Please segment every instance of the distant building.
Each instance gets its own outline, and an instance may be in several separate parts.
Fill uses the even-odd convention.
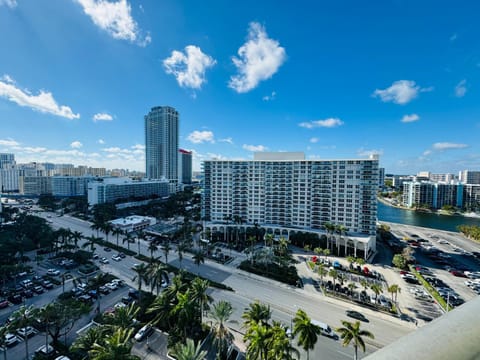
[[[474,171],[464,170],[459,172],[459,181],[463,183],[464,184],[480,184],[480,171]]]
[[[439,209],[446,205],[461,208],[463,207],[463,189],[461,184],[440,183],[428,181],[412,181],[403,183],[403,196],[402,201],[404,206],[409,207],[418,207],[425,206],[432,209]]]
[[[167,106],[158,106],[152,108],[150,112],[144,117],[145,123],[145,144],[146,166],[146,177],[149,179],[160,179],[164,178],[175,183],[178,181],[178,153],[179,131],[179,114],[174,108]]]
[[[463,184],[463,208],[467,211],[472,211],[480,213],[480,185],[476,184]]]
[[[19,193],[23,195],[37,196],[45,194],[52,194],[52,188],[51,177],[43,176],[23,176],[23,175],[19,177]]]
[[[53,176],[51,178],[51,182],[52,196],[65,197],[86,196],[88,187],[88,182],[94,178],[90,176],[81,176],[77,177],[71,176]]]
[[[161,197],[166,197],[175,192],[176,188],[175,184],[171,184],[166,180],[137,180],[135,181],[128,178],[106,178],[102,179],[94,179],[88,183],[88,200],[89,206],[106,203],[114,203],[119,200],[130,201],[141,198],[147,198],[153,196]]]
[[[6,168],[10,168],[13,165],[15,165],[15,158],[14,154],[10,153],[0,153],[0,169]]]
[[[153,217],[140,216],[136,215],[132,215],[125,218],[121,218],[111,221],[110,222],[114,228],[120,229],[128,233],[142,230],[152,225],[156,225],[156,219]]]
[[[385,185],[385,168],[381,167],[383,168],[379,168],[379,188],[383,188]]]
[[[179,183],[184,184],[191,184],[192,182],[192,152],[187,150],[179,149],[178,166],[179,170],[178,174],[179,178]]]
[[[440,174],[435,174],[431,173],[429,178],[431,181],[438,182],[442,182],[449,183],[455,181],[455,175],[450,173]]]
[[[366,258],[375,248],[377,205],[376,194],[379,182],[378,157],[367,159],[337,160],[305,160],[304,154],[287,152],[271,153],[254,153],[254,160],[208,160],[203,163],[204,179],[204,187],[202,197],[202,215],[207,221],[205,226],[213,231],[225,228],[225,216],[240,217],[247,226],[256,224],[288,238],[292,232],[304,231],[325,235],[324,224],[329,223],[346,226],[347,234],[338,245],[338,251],[341,255],[348,254]]]
[[[4,167],[0,169],[0,192],[19,192],[19,171],[15,164],[11,164],[9,165],[4,165]]]
[[[83,176],[97,176],[101,177],[106,176],[107,172],[105,168],[95,168],[84,166],[73,167],[67,166],[60,166],[54,170],[54,175],[67,176],[74,176],[78,177]]]

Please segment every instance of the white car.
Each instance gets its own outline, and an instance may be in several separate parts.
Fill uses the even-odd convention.
[[[117,254],[112,256],[112,260],[117,261],[121,261],[122,258],[118,255]]]
[[[47,271],[47,275],[56,276],[60,275],[60,271],[55,269],[48,269]]]
[[[5,345],[7,346],[11,346],[18,342],[19,340],[17,336],[13,334],[9,333],[8,332],[5,336]]]
[[[134,337],[136,341],[141,341],[145,338],[149,336],[153,331],[153,330],[152,326],[147,324],[148,325],[143,326],[135,335]]]
[[[115,304],[114,307],[116,309],[123,308],[127,306],[126,304],[122,302],[119,302]]]
[[[109,264],[109,260],[107,258],[103,257],[100,259],[100,262],[103,264]]]
[[[105,285],[108,289],[112,291],[117,290],[118,287],[116,283],[110,282],[111,283],[106,283]]]
[[[22,338],[29,337],[35,334],[35,331],[33,327],[29,326],[26,327],[22,328],[21,328],[17,330],[18,336],[19,334]]]

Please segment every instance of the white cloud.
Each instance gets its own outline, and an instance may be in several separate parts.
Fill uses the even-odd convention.
[[[103,139],[99,139],[97,142],[97,143],[102,145],[106,143],[105,142]]]
[[[343,125],[344,123],[343,121],[338,118],[327,118],[329,119],[311,121],[309,122],[303,122],[298,125],[302,127],[310,129],[314,128],[321,127],[331,128]]]
[[[410,114],[408,115],[404,115],[401,120],[401,122],[407,123],[412,122],[418,121],[421,118],[416,114]]]
[[[0,146],[4,146],[11,147],[19,146],[21,144],[16,141],[12,139],[0,139]]]
[[[273,92],[269,95],[264,96],[262,99],[264,101],[271,101],[275,99],[276,97],[276,93],[275,91],[271,91]]]
[[[449,40],[453,42],[454,41],[458,38],[457,33],[454,33],[454,34],[450,36]]]
[[[467,80],[463,79],[455,86],[455,96],[458,97],[462,97],[466,94],[467,90],[466,85],[466,81]]]
[[[262,145],[249,145],[245,144],[241,147],[244,149],[253,152],[262,152],[267,150],[268,148]]]
[[[107,113],[98,113],[93,116],[93,121],[111,121],[113,120],[113,116]]]
[[[234,144],[233,139],[230,137],[226,138],[217,140],[220,142],[224,142],[228,143],[232,145]]]
[[[418,96],[419,92],[425,92],[432,91],[434,87],[422,88],[416,84],[415,81],[407,80],[400,80],[394,82],[391,86],[385,89],[376,89],[372,95],[374,97],[379,97],[384,102],[393,102],[397,104],[405,104],[413,100]]]
[[[82,147],[84,145],[79,141],[75,141],[71,143],[70,146],[70,147],[74,149],[78,149]]]
[[[432,150],[427,150],[423,152],[423,156],[427,156],[432,154]]]
[[[372,149],[372,150],[361,148],[357,150],[357,155],[361,157],[369,157],[372,155],[383,155],[383,150],[376,150]]]
[[[83,10],[99,28],[106,31],[115,39],[127,40],[131,42],[135,42],[140,45],[143,46],[147,45],[151,40],[149,33],[142,39],[138,25],[131,15],[131,7],[127,0],[121,0],[112,2],[105,0],[76,0],[83,8]]]
[[[136,144],[130,147],[133,149],[136,150],[145,150],[145,145],[141,144]]]
[[[214,143],[214,136],[213,132],[209,131],[200,131],[196,130],[194,131],[188,135],[187,140],[188,140],[193,143],[198,144],[206,142]]]
[[[15,0],[0,0],[0,6],[4,5],[8,7],[13,8],[17,6],[17,1]]]
[[[255,21],[249,24],[249,31],[247,40],[238,50],[238,57],[232,57],[232,60],[237,69],[238,74],[230,78],[229,87],[240,93],[245,93],[255,88],[261,81],[269,79],[275,74],[286,59],[286,53],[284,48],[280,46],[278,41],[269,38],[263,26]]]
[[[186,87],[194,89],[200,89],[203,83],[206,82],[205,75],[206,70],[214,66],[217,62],[211,57],[203,53],[199,47],[191,45],[185,46],[185,53],[176,50],[172,51],[171,56],[163,60],[163,65],[167,74],[173,74],[181,87]]]
[[[3,97],[21,106],[29,107],[34,110],[45,113],[49,113],[58,116],[64,117],[70,119],[76,119],[80,118],[80,114],[74,114],[69,106],[59,106],[50,92],[40,91],[38,95],[33,95],[27,90],[18,89],[14,84],[14,80],[7,75],[4,75],[0,84],[0,97]]]
[[[432,145],[432,148],[435,150],[441,151],[455,149],[460,149],[468,147],[468,145],[466,144],[457,143],[443,142],[437,142]]]
[[[316,143],[320,140],[318,138],[314,137],[309,140],[311,144],[312,143]]]

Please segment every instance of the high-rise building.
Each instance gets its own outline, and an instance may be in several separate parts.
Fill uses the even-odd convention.
[[[480,171],[474,171],[464,170],[459,172],[459,181],[465,184],[480,184]]]
[[[0,169],[9,167],[11,165],[15,165],[15,159],[14,154],[10,153],[0,153]]]
[[[164,178],[172,182],[178,182],[178,157],[179,123],[179,114],[174,108],[167,106],[152,107],[150,112],[144,117],[145,123],[145,141],[146,163],[146,177],[150,179],[160,179]]]
[[[205,226],[213,231],[223,225],[226,218],[241,218],[245,226],[257,224],[267,229],[278,230],[289,234],[296,231],[307,231],[321,235],[325,234],[324,227],[327,223],[344,226],[349,231],[340,247],[350,249],[345,251],[358,256],[367,257],[375,248],[377,206],[376,195],[379,181],[378,158],[343,160],[305,160],[304,153],[255,153],[254,160],[211,160],[203,162],[204,178],[204,187],[202,197],[202,215],[206,221]]]
[[[183,149],[179,149],[178,168],[178,177],[179,183],[184,184],[192,184],[192,152]]]

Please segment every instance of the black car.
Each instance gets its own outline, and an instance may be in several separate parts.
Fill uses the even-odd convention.
[[[104,250],[105,252],[109,252],[112,251],[111,248],[105,247]]]
[[[121,258],[125,258],[127,256],[122,252],[121,252],[117,255],[120,256]]]
[[[21,295],[24,296],[26,298],[30,298],[34,295],[32,291],[33,290],[27,289],[23,291],[22,290]]]
[[[356,311],[352,310],[347,310],[346,313],[347,316],[351,317],[364,322],[369,322],[369,320],[362,314]]]
[[[21,304],[23,300],[22,296],[18,294],[13,294],[8,297],[8,301],[9,301],[14,304]]]

